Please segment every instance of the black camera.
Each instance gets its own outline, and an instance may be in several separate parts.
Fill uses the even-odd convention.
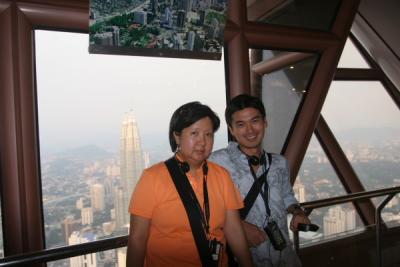
[[[218,266],[218,263],[221,258],[222,248],[223,248],[223,244],[214,238],[213,240],[209,240],[209,247],[211,254],[212,260],[217,264],[214,266]]]
[[[271,243],[275,250],[279,250],[279,251],[283,250],[286,246],[286,241],[279,227],[275,221],[269,221],[267,225],[264,229]]]

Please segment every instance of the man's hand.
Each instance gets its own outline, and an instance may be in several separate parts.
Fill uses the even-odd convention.
[[[249,246],[252,247],[256,247],[260,245],[262,243],[266,241],[267,237],[266,233],[261,229],[255,225],[244,221],[242,221],[242,223],[246,238]]]
[[[293,231],[298,231],[298,224],[301,223],[305,224],[309,224],[311,223],[309,219],[304,212],[296,212],[292,214],[294,215],[293,216],[290,225],[290,229]]]

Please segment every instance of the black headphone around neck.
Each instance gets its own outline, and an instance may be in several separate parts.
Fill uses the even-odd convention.
[[[253,166],[263,165],[266,164],[266,159],[264,151],[259,159],[259,157],[252,155],[254,156],[248,156],[246,155],[248,158],[249,163]]]
[[[266,164],[266,159],[265,152],[263,151],[261,156],[260,158],[254,155],[250,156],[246,155],[250,164],[253,166],[257,166]]]
[[[184,162],[180,161],[176,156],[175,158],[178,163],[179,167],[183,173],[186,173],[190,171],[190,165],[186,162]],[[207,161],[204,161],[203,165],[202,166],[203,175],[206,176],[207,176],[208,172],[208,166]]]
[[[263,149],[262,153],[260,157],[253,155],[252,156],[248,155],[242,151],[239,145],[238,144],[238,149],[247,157],[249,164],[249,165],[256,166],[262,165],[266,164],[266,154],[264,150]]]

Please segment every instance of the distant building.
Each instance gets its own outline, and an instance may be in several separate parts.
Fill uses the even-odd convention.
[[[112,222],[105,222],[102,224],[102,228],[103,234],[107,236],[112,234],[113,230],[114,232],[115,224]]]
[[[196,36],[196,33],[193,31],[189,31],[187,41],[187,50],[193,51],[194,47],[195,40]]]
[[[134,22],[137,23],[141,24],[142,25],[146,25],[147,23],[147,13],[144,11],[135,11],[134,14]]]
[[[91,201],[92,207],[94,211],[103,211],[105,207],[105,187],[101,184],[97,183],[92,185],[91,184],[90,190],[91,188]]]
[[[120,186],[118,186],[114,188],[114,213],[116,225],[116,229],[121,229],[128,223],[127,221],[128,213],[128,209],[124,208],[128,206],[124,204],[126,200],[125,193],[124,194],[125,189]]]
[[[106,174],[108,177],[112,177],[119,176],[120,174],[120,169],[118,165],[114,164],[110,165],[108,165],[106,169]]]
[[[205,22],[205,10],[200,10],[198,11],[199,17],[199,23],[198,21],[199,26],[203,26]]]
[[[165,7],[164,15],[164,19],[163,23],[165,27],[172,28],[173,24],[173,18],[171,9],[168,6],[166,9]]]
[[[219,21],[215,18],[213,18],[211,22],[211,28],[210,35],[211,39],[214,39],[218,38],[219,32],[220,34],[220,30]]]
[[[98,33],[94,35],[94,40],[95,44],[106,46],[112,46],[113,44],[113,33],[111,32],[104,32],[102,33]]]
[[[150,154],[148,152],[144,152],[144,168],[148,168],[150,165]]]
[[[193,0],[182,0],[181,5],[182,3],[182,7],[181,8],[187,13],[191,11],[193,7]]]
[[[127,252],[126,251],[126,247],[122,248],[117,249],[117,259],[118,267],[126,267],[126,256]]]
[[[84,225],[89,225],[93,223],[93,211],[92,207],[85,207],[81,209],[81,224]]]
[[[112,27],[109,27],[107,32],[97,33],[94,36],[94,43],[99,45],[106,46],[120,46],[120,31],[119,27],[115,26],[110,26]]]
[[[126,115],[123,121],[120,138],[120,164],[121,186],[117,188],[115,196],[116,229],[120,229],[125,225],[129,224],[130,218],[128,211],[128,207],[131,195],[143,169],[143,158],[140,138],[137,123],[132,113]]]
[[[356,217],[354,209],[344,209],[339,206],[334,206],[336,207],[329,208],[328,213],[324,216],[323,220],[324,228],[324,235],[327,236],[333,235],[344,232],[354,230],[356,227]]]
[[[151,5],[151,10],[155,16],[156,15],[158,14],[158,0],[152,0],[150,1]]]
[[[120,46],[120,31],[119,27],[115,26],[112,26],[112,35],[113,41],[112,45],[115,46]]]
[[[176,26],[180,28],[183,28],[185,25],[186,16],[186,12],[183,10],[178,10],[177,15],[177,24]]]
[[[97,267],[96,254],[94,253],[91,254],[89,254],[70,258],[70,267],[83,267],[81,266],[90,267]],[[86,232],[82,233],[75,231],[70,236],[68,241],[68,245],[73,245],[85,243],[95,241],[95,238],[96,239],[94,234],[90,232]]]
[[[90,203],[89,199],[84,197],[80,197],[76,202],[76,208],[80,210],[85,207],[89,207],[91,206]]]
[[[74,231],[78,230],[80,222],[80,221],[73,218],[73,216],[68,216],[68,217],[64,219],[61,223],[62,230],[65,243],[68,244],[68,242],[69,238]]]
[[[293,189],[296,199],[300,202],[304,202],[306,201],[305,188],[304,184],[302,184],[299,178],[298,178],[294,186],[293,185]]]

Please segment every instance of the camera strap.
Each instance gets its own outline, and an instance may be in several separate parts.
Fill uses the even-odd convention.
[[[268,169],[265,162],[263,165],[263,174],[257,178],[255,173],[250,163],[249,162],[249,167],[251,172],[254,179],[254,183],[247,194],[244,200],[244,207],[240,211],[240,215],[241,219],[245,219],[254,203],[259,193],[262,197],[265,203],[267,214],[270,215],[271,213],[268,202],[268,186],[267,177],[272,161],[272,157],[271,153],[267,153],[268,163]],[[265,186],[263,191],[262,188],[265,181]]]
[[[209,232],[209,220],[210,218],[208,194],[206,177],[203,177],[204,214],[195,194],[186,175],[181,170],[175,157],[170,157],[165,163],[171,176],[186,211],[189,221],[197,249],[198,250],[203,267],[214,266],[214,263],[209,248],[209,241],[206,236]]]

